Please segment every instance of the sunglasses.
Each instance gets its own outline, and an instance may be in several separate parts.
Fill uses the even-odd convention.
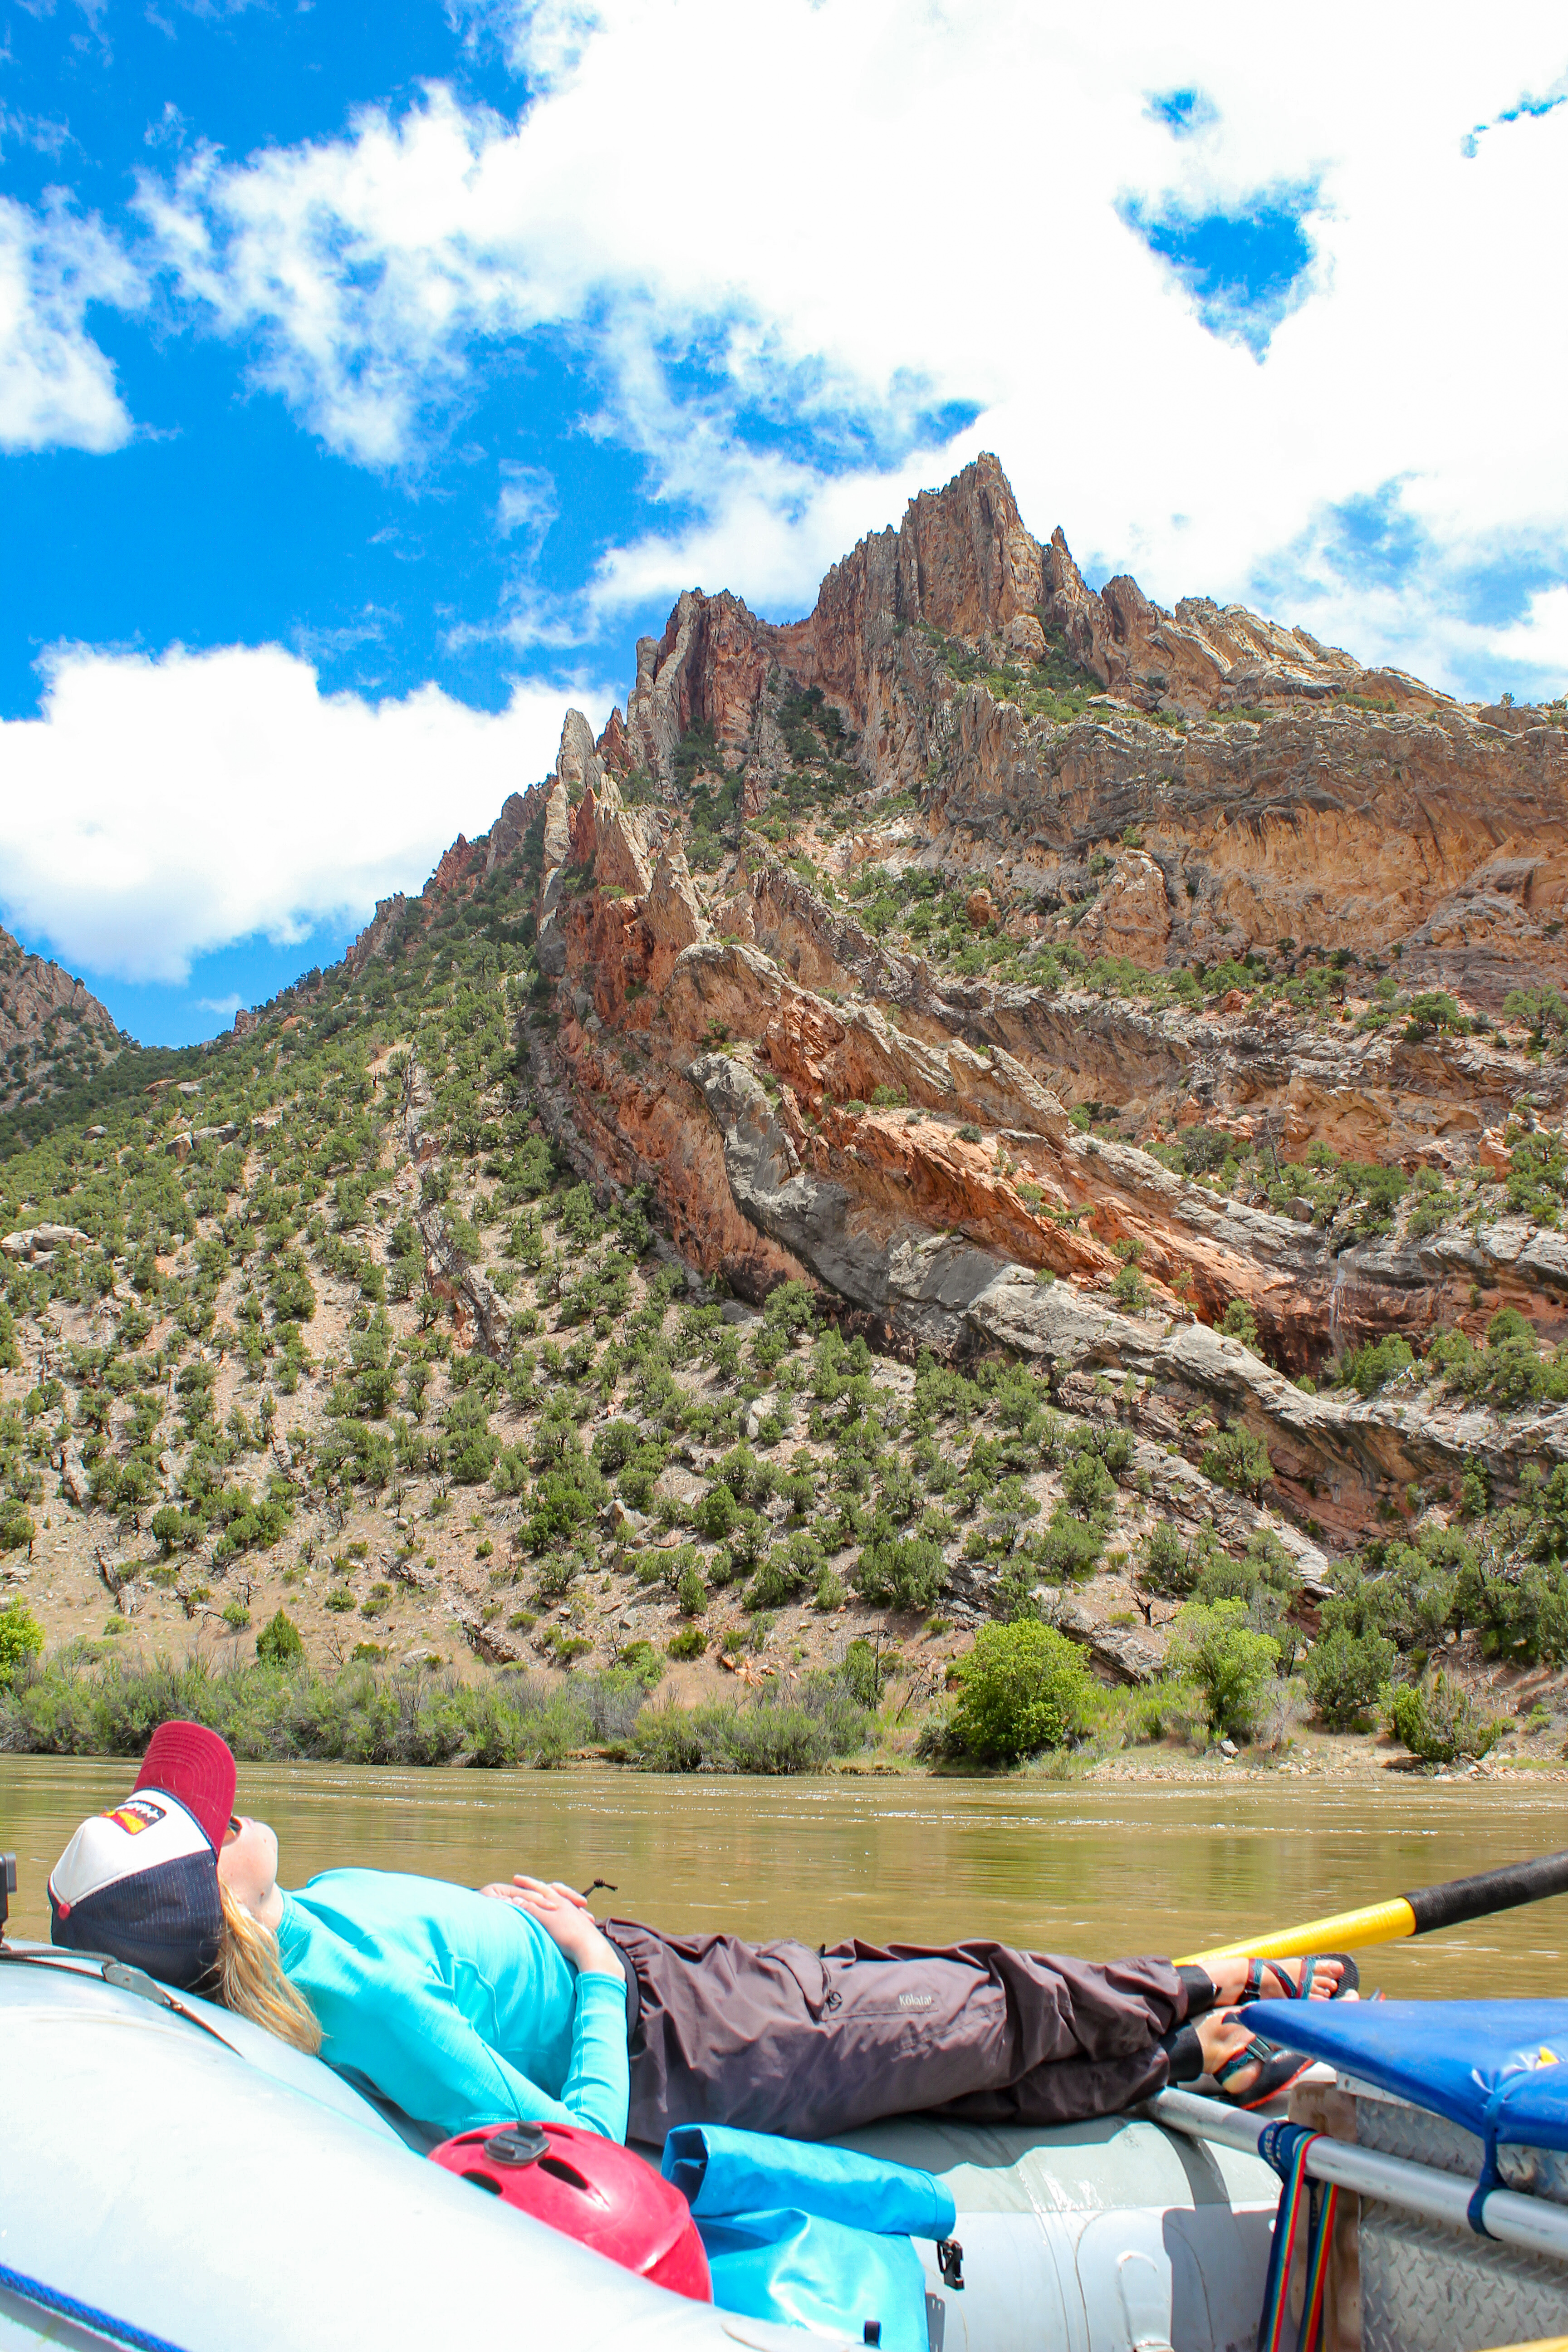
[[[234,1842],[240,1836],[243,1825],[239,1817],[231,1816],[224,1834],[223,1843],[226,1847]]]

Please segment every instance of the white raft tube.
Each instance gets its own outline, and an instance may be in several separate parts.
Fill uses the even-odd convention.
[[[23,1960],[0,1960],[0,2348],[121,2347],[144,2334],[186,2352],[797,2352],[837,2341],[733,2315],[653,2285],[411,2153],[380,2116],[319,2062],[302,2058],[244,2020],[191,1999],[199,2025],[103,1979],[90,1967],[33,1947]],[[109,2326],[55,2315],[9,2273],[109,2317]]]

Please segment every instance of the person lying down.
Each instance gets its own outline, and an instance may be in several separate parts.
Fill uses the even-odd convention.
[[[49,1878],[53,1941],[121,1958],[176,1989],[205,1993],[373,2090],[437,2139],[502,2119],[575,2124],[614,2139],[659,2143],[675,2125],[710,2122],[811,2140],[919,2110],[976,2124],[1048,2126],[1118,2112],[1170,2084],[1208,2077],[1233,2104],[1255,2105],[1281,2090],[1305,2063],[1254,2035],[1231,2012],[1247,1999],[1340,1998],[1353,1992],[1355,1966],[1342,1955],[1292,1961],[1215,1960],[1208,1970],[1150,1957],[1098,1964],[976,1940],[944,1948],[746,1942],[725,1933],[678,1937],[627,1920],[595,1921],[582,1895],[521,1873],[477,1890],[413,1874],[354,1868],[328,1870],[292,1893],[279,1885],[279,1841],[266,1823],[235,1813],[236,1761],[222,1738],[199,1725],[167,1721],[155,1731],[130,1798],[79,1828]]]

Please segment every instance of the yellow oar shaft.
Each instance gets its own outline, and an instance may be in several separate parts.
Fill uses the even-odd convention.
[[[1211,1960],[1249,1956],[1264,1958],[1282,1958],[1334,1950],[1345,1950],[1407,1937],[1416,1932],[1416,1917],[1411,1905],[1405,1897],[1394,1897],[1369,1906],[1306,1922],[1282,1930],[1253,1937],[1185,1957],[1180,1964],[1204,1966]]]
[[[1422,1889],[1348,1912],[1313,1920],[1279,1931],[1252,1936],[1190,1957],[1187,1965],[1248,1955],[1273,1959],[1361,1947],[1426,1933],[1496,1913],[1500,1910],[1568,1893],[1568,1854],[1566,1851]]]

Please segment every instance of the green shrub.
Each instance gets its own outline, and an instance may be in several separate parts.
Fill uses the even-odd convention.
[[[285,1256],[278,1262],[269,1286],[268,1297],[279,1322],[304,1323],[314,1318],[317,1302],[315,1290],[307,1268],[298,1257]]]
[[[1235,1338],[1254,1354],[1259,1353],[1259,1334],[1255,1314],[1247,1302],[1238,1297],[1232,1299],[1216,1328],[1224,1335]]]
[[[605,1498],[604,1482],[593,1465],[578,1453],[563,1457],[560,1466],[545,1470],[534,1485],[531,1508],[525,1523],[526,1541],[536,1555],[567,1542],[590,1522]]]
[[[1073,1581],[1089,1574],[1099,1560],[1104,1546],[1107,1521],[1102,1517],[1085,1519],[1075,1515],[1063,1505],[1058,1505],[1045,1530],[1031,1547],[1038,1573],[1056,1582]]]
[[[1207,1175],[1218,1171],[1231,1154],[1238,1149],[1237,1141],[1221,1129],[1199,1124],[1182,1130],[1174,1147],[1183,1172],[1190,1176]]]
[[[831,1566],[825,1563],[819,1570],[812,1596],[812,1606],[820,1612],[826,1613],[837,1610],[847,1598],[847,1587]]]
[[[671,1773],[695,1772],[704,1760],[704,1743],[694,1711],[670,1700],[657,1709],[646,1709],[637,1727],[635,1759],[644,1769]]]
[[[1146,1591],[1168,1598],[1183,1598],[1192,1591],[1196,1577],[1187,1545],[1184,1543],[1179,1528],[1171,1520],[1161,1520],[1155,1525],[1145,1540],[1143,1555],[1137,1572],[1137,1581]]]
[[[1506,1732],[1506,1723],[1482,1717],[1461,1685],[1438,1672],[1427,1685],[1402,1684],[1393,1691],[1388,1728],[1421,1762],[1447,1764],[1462,1757],[1483,1757]]]
[[[1273,1476],[1272,1465],[1264,1443],[1238,1423],[1217,1433],[1204,1452],[1200,1465],[1204,1475],[1218,1485],[1258,1499],[1262,1488]]]
[[[708,1590],[702,1575],[694,1564],[682,1572],[677,1587],[677,1599],[682,1615],[694,1620],[704,1613],[708,1603]]]
[[[304,1645],[297,1625],[280,1607],[257,1636],[256,1652],[258,1663],[285,1668],[304,1657]]]
[[[838,1675],[817,1673],[806,1676],[791,1691],[770,1688],[746,1702],[728,1699],[685,1708],[674,1704],[645,1710],[636,1726],[632,1759],[645,1769],[670,1772],[694,1771],[701,1767],[772,1775],[819,1771],[835,1759],[865,1747],[870,1719]]]
[[[1127,1265],[1121,1269],[1111,1286],[1112,1297],[1119,1310],[1125,1314],[1134,1314],[1149,1305],[1151,1295],[1147,1283],[1134,1265]]]
[[[1568,1193],[1568,1155],[1558,1139],[1540,1130],[1521,1135],[1510,1149],[1510,1173],[1506,1186],[1509,1208],[1552,1226],[1558,1222],[1561,1202]]]
[[[697,1532],[707,1540],[721,1541],[731,1534],[740,1515],[735,1497],[728,1485],[721,1483],[710,1487],[700,1498],[692,1516],[692,1523]]]
[[[0,1611],[0,1685],[9,1685],[26,1666],[29,1661],[41,1653],[45,1643],[43,1630],[21,1597],[12,1597]]]
[[[645,1694],[656,1688],[663,1675],[664,1660],[653,1643],[645,1638],[639,1638],[628,1643],[621,1653],[609,1676],[604,1678],[606,1687],[620,1676],[628,1690],[634,1681]]]
[[[1075,1510],[1086,1517],[1107,1510],[1114,1506],[1117,1490],[1114,1482],[1099,1453],[1084,1449],[1074,1454],[1063,1474],[1063,1490],[1066,1500]]]
[[[351,1589],[346,1585],[337,1585],[327,1593],[323,1606],[330,1613],[346,1613],[353,1611],[356,1604]]]
[[[1241,1600],[1226,1600],[1208,1605],[1188,1601],[1172,1624],[1166,1661],[1173,1675],[1194,1684],[1205,1696],[1211,1730],[1220,1737],[1247,1733],[1252,1727],[1266,1687],[1274,1676],[1281,1650],[1278,1641],[1247,1627],[1246,1604]]]
[[[1319,1718],[1331,1730],[1363,1730],[1368,1728],[1384,1688],[1391,1677],[1395,1654],[1394,1643],[1377,1632],[1351,1633],[1342,1625],[1321,1636],[1306,1662],[1305,1679]]]
[[[36,1532],[35,1523],[22,1503],[14,1497],[0,1498],[0,1553],[19,1549],[33,1543]]]
[[[960,1667],[961,1693],[948,1723],[948,1737],[958,1749],[978,1759],[1013,1762],[1024,1756],[1064,1746],[1087,1729],[1096,1704],[1096,1686],[1079,1649],[1058,1631],[1024,1617],[1007,1626],[984,1626]]]
[[[1472,1556],[1461,1568],[1452,1586],[1454,1617],[1480,1630],[1484,1653],[1526,1667],[1542,1662],[1555,1667],[1568,1660],[1568,1573],[1555,1559],[1495,1567]]]
[[[1364,1399],[1370,1399],[1388,1381],[1415,1361],[1413,1351],[1404,1338],[1391,1333],[1381,1339],[1348,1351],[1336,1367],[1340,1381],[1353,1388]]]
[[[882,1693],[880,1653],[865,1636],[858,1636],[847,1644],[839,1669],[840,1676],[858,1704],[872,1710],[879,1704]]]
[[[947,1570],[941,1547],[930,1538],[914,1536],[875,1540],[865,1547],[850,1573],[850,1582],[868,1599],[900,1611],[927,1612],[947,1584]]]
[[[680,1628],[666,1644],[668,1656],[676,1661],[691,1661],[702,1656],[707,1650],[709,1637],[701,1627],[693,1623]]]
[[[200,1519],[190,1517],[175,1505],[163,1505],[153,1514],[151,1525],[153,1534],[161,1545],[164,1559],[170,1558],[177,1546],[198,1541],[202,1530]]]
[[[1559,1046],[1568,1029],[1568,1003],[1555,986],[1548,984],[1538,988],[1510,990],[1504,998],[1504,1019],[1526,1025],[1535,1044],[1542,1045],[1551,1037]]]

